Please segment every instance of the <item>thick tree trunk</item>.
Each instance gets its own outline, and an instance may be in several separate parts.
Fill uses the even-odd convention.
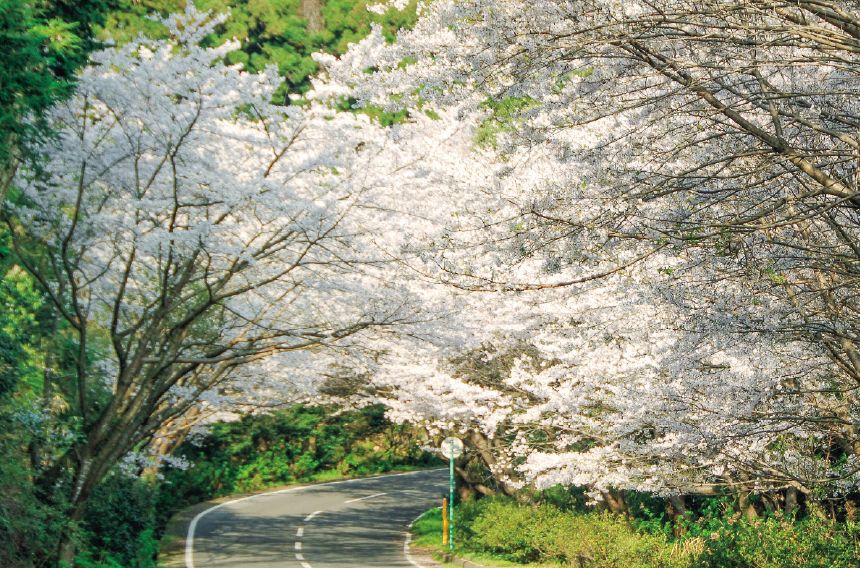
[[[300,16],[306,21],[306,29],[312,33],[322,33],[325,29],[325,24],[322,11],[322,5],[321,0],[302,0]]]
[[[59,544],[59,556],[60,566],[64,568],[71,568],[75,566],[76,541],[74,533],[83,517],[87,498],[89,497],[89,493],[86,495],[80,495],[78,500],[72,506],[67,521],[66,529]]]
[[[614,492],[612,490],[600,491],[604,501],[609,510],[615,515],[622,515],[627,516],[628,511],[624,497],[625,493],[622,489]]]
[[[689,520],[689,514],[686,507],[685,499],[683,495],[675,495],[668,498],[670,512],[669,513],[672,518],[673,524],[673,536],[678,537],[686,533],[686,521]]]
[[[469,432],[469,441],[492,473],[499,468],[496,467],[497,462],[489,441],[486,436],[474,430]],[[505,477],[516,479],[516,472],[510,468],[504,468],[501,476],[493,475],[498,486],[506,495],[513,496],[517,494],[517,489],[512,485],[506,481]]]
[[[458,494],[461,500],[467,500],[473,498],[476,492],[486,496],[495,496],[496,492],[492,489],[474,478],[466,469],[471,459],[467,459],[459,464],[455,464],[455,468]]]
[[[64,568],[70,568],[74,566],[75,548],[74,542],[72,539],[67,537],[60,545],[60,551],[59,558],[60,566]]]
[[[794,487],[790,487],[786,490],[785,505],[785,516],[792,516],[798,508],[798,490]]]
[[[748,501],[752,493],[751,491],[741,490],[739,496],[738,507],[741,513],[745,516],[747,521],[751,522],[760,516],[759,515],[753,504]]]

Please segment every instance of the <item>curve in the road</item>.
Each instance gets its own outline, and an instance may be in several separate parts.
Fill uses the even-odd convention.
[[[375,568],[385,566],[385,554],[390,555],[394,550],[383,551],[380,547],[391,546],[391,533],[401,534],[409,518],[440,501],[445,489],[445,469],[440,469],[338,481],[274,491],[241,498],[216,505],[199,513],[189,525],[185,549],[185,568],[195,568],[195,539],[203,538],[204,547],[209,555],[207,565],[271,567],[334,568],[340,566],[356,566],[356,561]],[[316,544],[314,554],[321,560],[312,566],[306,558],[307,523],[315,520]],[[413,566],[421,567],[409,554],[409,535],[407,531],[401,558]],[[265,499],[287,493],[299,494],[284,503]],[[200,525],[203,518],[220,509],[223,519],[209,517],[208,526]],[[405,476],[415,476],[415,483],[404,484]],[[360,494],[340,494],[364,487]],[[287,546],[295,560],[285,558]],[[380,491],[386,483],[395,489]],[[208,529],[201,538],[199,526]],[[302,498],[301,492],[316,494]],[[256,505],[244,502],[260,499]],[[283,532],[289,526],[289,537]]]

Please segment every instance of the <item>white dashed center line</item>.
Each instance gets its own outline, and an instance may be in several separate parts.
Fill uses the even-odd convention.
[[[306,522],[312,520],[315,516],[319,514],[324,511],[317,511],[307,516],[304,520]],[[304,527],[297,527],[296,537],[298,538],[302,537],[304,533]],[[298,540],[295,544],[295,550],[302,550],[302,543]],[[296,553],[296,559],[300,561],[304,561],[304,556],[300,553]],[[306,562],[301,562],[302,568],[312,568],[310,564]]]
[[[345,501],[345,503],[349,503],[363,500],[384,495],[386,495],[386,493],[382,492],[384,493],[379,493],[359,498],[349,500]]]

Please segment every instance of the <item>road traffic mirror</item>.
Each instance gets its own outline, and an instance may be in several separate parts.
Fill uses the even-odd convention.
[[[464,451],[464,444],[459,438],[453,437],[448,437],[441,443],[440,449],[445,458],[455,459],[461,456]]]

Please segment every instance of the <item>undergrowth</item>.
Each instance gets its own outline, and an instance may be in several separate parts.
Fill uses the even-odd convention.
[[[519,565],[569,566],[583,568],[844,568],[860,566],[860,526],[853,522],[837,523],[811,515],[805,519],[795,520],[773,516],[746,522],[737,515],[704,517],[686,527],[680,536],[674,537],[665,524],[641,522],[626,517],[560,506],[551,502],[522,505],[512,498],[499,497],[461,503],[454,508],[454,554],[465,557],[482,555],[497,564],[505,561]],[[416,545],[442,550],[442,525],[441,510],[433,509],[413,525]]]

